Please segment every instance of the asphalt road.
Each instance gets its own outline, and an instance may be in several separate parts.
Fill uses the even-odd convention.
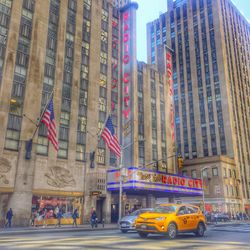
[[[50,233],[10,235],[0,235],[0,250],[15,249],[22,249],[26,250],[33,249],[84,249],[88,250],[101,249],[116,250],[120,249],[125,250],[129,249],[138,250],[148,250],[183,249],[187,250],[192,249],[211,249],[215,250],[226,249],[224,250],[233,249],[250,249],[250,234],[248,228],[250,231],[250,224],[246,231],[246,226],[238,227],[238,232],[227,230],[226,226],[224,231],[222,227],[218,232],[216,228],[210,227],[203,238],[196,237],[190,234],[179,236],[174,240],[168,240],[166,237],[157,235],[151,235],[146,239],[142,239],[135,233],[127,233],[125,234],[121,233],[117,230],[93,231],[71,232]]]

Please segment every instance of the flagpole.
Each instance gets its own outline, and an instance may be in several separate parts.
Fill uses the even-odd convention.
[[[43,110],[41,115],[40,116],[38,121],[36,125],[36,128],[31,139],[32,141],[39,127],[44,114],[46,111],[51,99],[53,95],[54,89],[53,89],[49,96],[48,101]]]

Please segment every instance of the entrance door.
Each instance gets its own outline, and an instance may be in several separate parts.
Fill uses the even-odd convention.
[[[119,205],[117,204],[111,204],[111,223],[116,223],[118,222],[119,214]]]
[[[98,221],[98,222],[102,222],[103,216],[103,201],[105,200],[101,199],[98,199],[100,200],[97,200],[96,206],[96,210]]]

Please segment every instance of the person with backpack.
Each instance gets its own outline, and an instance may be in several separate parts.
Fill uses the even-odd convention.
[[[95,225],[96,229],[97,227],[97,221],[98,223],[97,215],[95,210],[94,208],[91,214],[91,225],[93,229]]]

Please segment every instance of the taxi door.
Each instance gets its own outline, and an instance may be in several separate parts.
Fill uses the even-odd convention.
[[[181,206],[178,211],[176,216],[176,220],[179,232],[180,231],[184,231],[188,230],[188,217],[187,210],[185,206]]]
[[[188,206],[186,207],[187,211],[187,217],[188,221],[187,230],[192,230],[197,228],[197,224],[199,217],[199,216],[195,210],[192,206]]]

